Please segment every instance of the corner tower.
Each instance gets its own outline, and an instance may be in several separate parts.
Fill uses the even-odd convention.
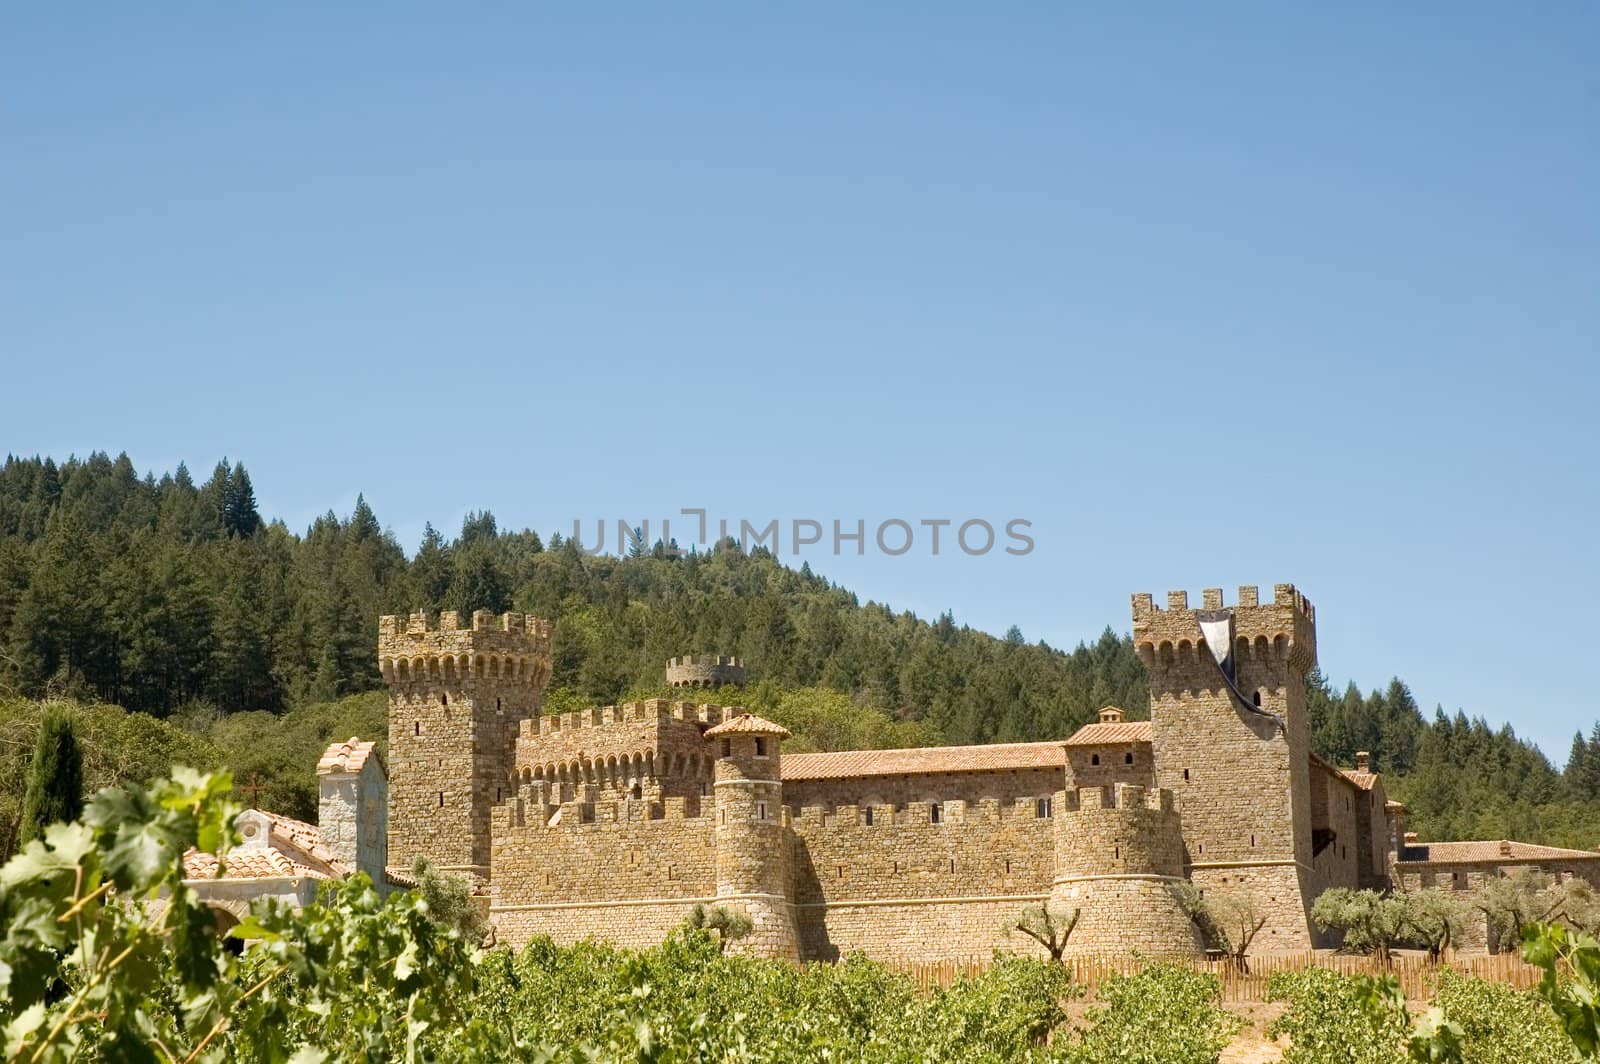
[[[1055,875],[1050,896],[1050,909],[1066,914],[1077,913],[1077,924],[1068,946],[1069,954],[1100,954],[1135,949],[1148,956],[1200,957],[1204,946],[1180,896],[1183,868],[1181,820],[1172,793],[1125,782],[1109,786],[1077,788],[1058,793],[1053,831]]]
[[[792,902],[789,896],[789,830],[784,821],[781,775],[781,742],[791,734],[779,725],[746,712],[706,730],[704,738],[715,745],[715,838],[717,899],[743,909],[752,921],[752,932],[738,947],[759,955],[798,959],[798,936]]]
[[[1278,584],[1271,603],[1262,604],[1256,587],[1240,587],[1236,605],[1224,607],[1221,589],[1205,589],[1200,610],[1190,609],[1185,591],[1169,592],[1164,610],[1147,594],[1133,595],[1133,643],[1148,673],[1156,786],[1173,791],[1181,811],[1187,873],[1200,888],[1251,895],[1268,922],[1257,940],[1262,950],[1309,948],[1314,940],[1307,916],[1314,891],[1312,866],[1313,848],[1306,676],[1316,662],[1315,615],[1311,603],[1290,584]]]
[[[498,617],[483,609],[473,613],[470,628],[462,628],[458,612],[444,611],[435,624],[426,612],[380,617],[378,655],[381,672],[389,687],[389,768],[388,861],[405,869],[420,855],[442,869],[489,877],[491,807],[507,795],[519,722],[538,713],[551,669],[551,629],[548,620],[511,612]]]

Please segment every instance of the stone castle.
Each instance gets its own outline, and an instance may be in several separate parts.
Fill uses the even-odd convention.
[[[1249,895],[1265,919],[1256,950],[1299,950],[1326,944],[1308,918],[1313,898],[1328,887],[1384,887],[1405,863],[1404,813],[1365,762],[1343,771],[1310,753],[1305,678],[1316,662],[1315,611],[1293,585],[1279,584],[1265,603],[1255,587],[1241,587],[1232,607],[1212,588],[1194,610],[1183,592],[1132,597],[1133,641],[1149,675],[1149,721],[1129,721],[1113,706],[1064,741],[785,755],[785,728],[734,708],[661,699],[546,716],[540,706],[551,669],[551,625],[524,614],[382,617],[377,657],[390,690],[386,864],[402,871],[419,855],[484,887],[499,939],[517,946],[540,934],[568,942],[592,936],[640,946],[659,941],[699,903],[736,907],[750,915],[754,929],[738,948],[807,961],[861,952],[886,960],[936,960],[1028,946],[1003,930],[1031,905],[1079,915],[1071,950],[1195,954],[1203,945],[1180,900],[1180,885]],[[704,690],[744,679],[736,658],[684,658],[668,663],[669,685]],[[1423,854],[1412,875],[1445,875]]]

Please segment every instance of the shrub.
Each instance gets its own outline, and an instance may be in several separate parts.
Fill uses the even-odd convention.
[[[1097,996],[1102,1006],[1089,1010],[1089,1026],[1065,1058],[1077,1064],[1213,1064],[1244,1022],[1219,1007],[1220,984],[1213,975],[1170,964],[1153,964],[1134,976],[1110,978],[1098,987]]]

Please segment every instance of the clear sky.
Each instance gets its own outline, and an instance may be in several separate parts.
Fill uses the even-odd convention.
[[[245,461],[265,512],[298,528],[364,494],[410,551],[427,520],[452,531],[467,508],[492,508],[503,526],[570,531],[573,518],[656,522],[691,506],[734,521],[815,518],[831,531],[801,558],[868,599],[1064,646],[1129,623],[1129,592],[1295,581],[1317,604],[1324,671],[1370,688],[1399,673],[1421,701],[1509,722],[1562,761],[1573,730],[1594,723],[1600,466],[1593,415],[1600,368],[1600,10],[1593,5],[1180,5],[768,5],[231,5],[13,5],[0,18],[0,450],[57,455],[126,450],[142,470]],[[871,529],[889,519],[1031,520],[1032,553],[880,552]],[[867,554],[832,557],[831,520],[868,522]]]

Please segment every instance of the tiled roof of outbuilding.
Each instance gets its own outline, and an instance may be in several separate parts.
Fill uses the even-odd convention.
[[[1510,840],[1477,840],[1471,841],[1412,843],[1405,846],[1397,857],[1398,862],[1437,863],[1514,863],[1540,861],[1600,860],[1600,852],[1553,847]]]
[[[887,750],[867,750],[783,755],[782,776],[784,781],[872,776],[994,771],[1065,767],[1065,755],[1061,741]]]
[[[1152,739],[1151,723],[1147,721],[1099,723],[1086,724],[1065,741],[1065,745],[1074,746],[1107,745],[1149,743]]]

